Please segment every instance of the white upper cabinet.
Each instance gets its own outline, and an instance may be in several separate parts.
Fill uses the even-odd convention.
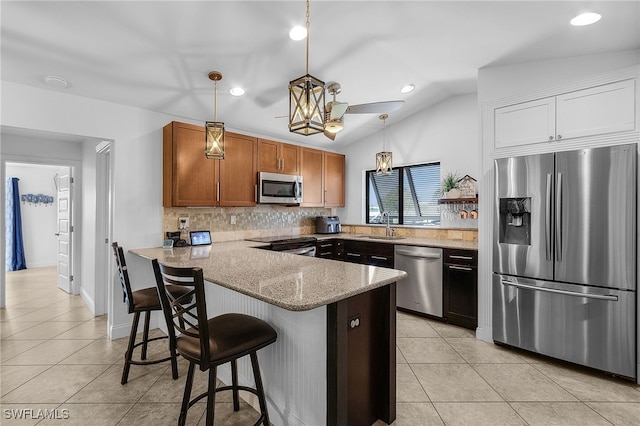
[[[636,97],[635,78],[572,92],[494,109],[494,137],[496,149],[576,138],[601,135],[612,133],[634,131],[636,127],[636,116],[635,107]]]
[[[557,139],[573,138],[617,132],[635,130],[635,79],[618,82],[557,96],[556,111],[557,120],[556,127]]]
[[[555,97],[551,97],[495,109],[495,147],[498,148],[516,146],[544,142],[554,139],[555,131]]]

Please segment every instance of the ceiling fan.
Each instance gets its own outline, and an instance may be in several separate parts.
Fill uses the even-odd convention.
[[[341,92],[341,87],[339,83],[335,82],[330,82],[327,86],[327,91],[333,96],[333,100],[325,104],[325,126],[324,135],[333,140],[335,140],[336,133],[342,130],[344,126],[344,114],[372,114],[389,113],[397,110],[404,104],[404,100],[385,101],[354,105],[350,105],[346,102],[338,102],[335,96]]]

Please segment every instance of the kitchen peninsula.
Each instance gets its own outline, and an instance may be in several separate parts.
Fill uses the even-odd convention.
[[[176,267],[202,267],[206,281],[212,283],[207,288],[207,306],[209,317],[227,312],[240,312],[258,317],[270,323],[279,333],[275,344],[260,351],[259,355],[271,421],[275,425],[369,425],[380,419],[390,424],[395,420],[396,314],[396,283],[407,275],[403,271],[256,249],[259,244],[245,241],[232,241],[207,246],[164,249],[160,248],[134,249],[129,251],[145,259],[157,259],[161,262]],[[244,359],[239,365],[240,382],[252,385],[250,365]],[[225,382],[230,383],[230,370],[219,368],[218,377]]]

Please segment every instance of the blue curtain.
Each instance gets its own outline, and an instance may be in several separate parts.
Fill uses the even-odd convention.
[[[24,252],[20,203],[20,198],[18,184],[19,179],[14,177],[7,179],[6,188],[6,215],[5,219],[6,233],[6,271],[12,271],[26,269],[26,264]]]

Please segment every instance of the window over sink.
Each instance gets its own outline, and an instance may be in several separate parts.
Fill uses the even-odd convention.
[[[398,225],[425,226],[435,226],[440,224],[440,213],[438,201],[440,197],[441,184],[440,173],[440,162],[435,162],[394,168],[391,174],[385,175],[379,175],[373,170],[366,171],[366,210],[365,214],[366,222],[370,224],[387,223],[382,214],[386,211],[389,215],[390,223]]]

